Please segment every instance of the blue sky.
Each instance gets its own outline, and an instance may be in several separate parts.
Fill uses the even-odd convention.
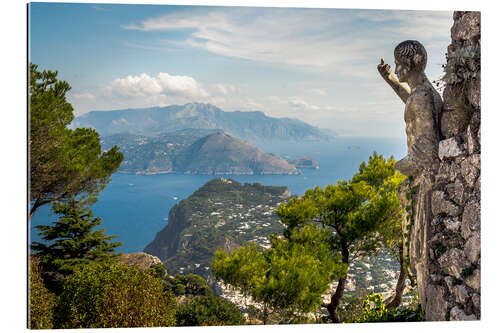
[[[423,43],[429,55],[427,73],[431,82],[441,76],[452,20],[452,11],[409,11],[236,7],[32,3],[30,7],[30,60],[44,69],[57,69],[61,77],[73,86],[69,97],[77,116],[93,110],[107,110],[200,102],[211,103],[226,111],[241,110],[261,110],[270,116],[298,118],[314,125],[335,130],[342,135],[404,137],[403,104],[379,76],[376,67],[382,57],[394,67],[393,48],[405,39],[417,39]]]

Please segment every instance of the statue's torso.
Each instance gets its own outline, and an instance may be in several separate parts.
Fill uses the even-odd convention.
[[[404,119],[406,124],[406,130],[408,150],[414,144],[417,137],[424,136],[437,143],[439,140],[438,136],[439,136],[437,120],[442,108],[443,103],[439,94],[429,82],[426,82],[412,91],[405,105]]]

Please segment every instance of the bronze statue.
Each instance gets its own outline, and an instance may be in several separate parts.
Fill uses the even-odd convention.
[[[429,268],[429,253],[428,242],[430,235],[432,184],[439,165],[438,150],[440,137],[438,120],[442,109],[443,103],[441,98],[424,73],[427,60],[427,55],[424,47],[417,41],[408,40],[401,43],[394,50],[396,68],[395,73],[398,79],[392,75],[389,65],[384,63],[383,58],[378,66],[378,71],[384,79],[393,89],[405,104],[404,118],[406,125],[406,129],[408,152],[407,156],[397,162],[395,168],[403,174],[409,176],[400,186],[398,196],[404,209],[404,217],[402,222],[403,238],[400,247],[400,258],[405,262],[408,257],[411,275],[416,276],[419,297],[422,308],[426,310],[426,305],[430,296],[425,288],[426,282],[430,277]],[[399,279],[404,281],[405,271],[401,270]],[[406,82],[410,89],[404,86],[399,82]]]
[[[396,46],[394,53],[396,68],[395,73],[398,79],[392,75],[390,66],[382,59],[378,67],[379,73],[392,88],[405,104],[404,119],[406,123],[406,128],[408,155],[396,163],[396,167],[402,174],[416,176],[425,170],[432,171],[436,165],[439,140],[438,119],[443,103],[440,96],[424,73],[427,61],[427,53],[422,44],[417,41],[407,40]],[[410,89],[402,85],[401,81],[407,83]]]

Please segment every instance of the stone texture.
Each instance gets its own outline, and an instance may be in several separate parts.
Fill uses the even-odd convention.
[[[475,183],[474,187],[474,191],[477,196],[478,196],[477,199],[480,199],[481,183],[481,177],[479,174],[479,176]]]
[[[134,266],[138,266],[139,269],[147,269],[154,265],[162,264],[161,260],[157,257],[143,252],[139,252],[137,253],[121,254],[119,258],[123,262],[129,265]]]
[[[450,199],[452,199],[455,203],[459,205],[463,205],[468,198],[469,197],[468,193],[464,191],[464,185],[458,180],[457,180],[453,183],[448,184],[445,188],[448,195]]]
[[[460,156],[464,154],[464,152],[460,147],[456,139],[456,138],[453,137],[448,139],[440,141],[439,143],[439,147],[438,154],[440,159],[442,160],[446,158],[451,158]]]
[[[438,174],[436,177],[436,182],[445,181],[454,182],[459,174],[460,174],[460,168],[457,164],[453,163],[451,164],[446,162],[442,162],[439,168]]]
[[[461,172],[462,176],[470,188],[473,188],[476,180],[479,175],[480,161],[479,157],[476,156],[479,154],[475,154],[465,159],[461,164]]]
[[[480,308],[480,295],[476,293],[475,292],[472,296],[473,305],[475,309],[479,310]]]
[[[467,98],[474,108],[479,109],[480,109],[481,105],[481,93],[480,95],[481,87],[481,82],[480,77],[479,79],[471,80],[473,81],[469,84],[469,88],[467,92]]]
[[[476,263],[478,261],[480,253],[481,248],[480,247],[480,236],[479,232],[473,232],[470,237],[466,242],[464,248],[464,252],[468,260],[472,262],[472,263]]]
[[[447,286],[450,293],[453,293],[454,291],[453,280],[454,280],[451,276],[447,276],[442,280],[444,280]]]
[[[444,295],[445,295],[445,291],[443,287],[435,285],[429,285],[427,292],[426,303],[425,310],[426,320],[433,321],[441,321],[446,319],[446,315],[448,306],[448,302],[446,302]]]
[[[440,125],[442,136],[447,139],[460,134],[466,127],[469,119],[469,114],[463,110],[455,109],[455,105],[449,105],[447,106],[445,101],[444,111],[441,116],[441,127]],[[445,93],[447,90],[445,88]]]
[[[471,276],[466,277],[464,283],[465,281],[465,284],[476,291],[480,291],[481,280],[480,275],[480,271],[477,269],[476,268]]]
[[[464,285],[460,285],[455,287],[456,302],[463,304],[465,304],[467,301],[469,297],[469,294],[466,287]]]
[[[478,151],[479,147],[479,145],[475,137],[472,129],[470,125],[467,128],[467,134],[466,132],[467,140],[467,152],[470,156],[471,155]]]
[[[455,216],[459,215],[460,211],[459,207],[452,202],[446,199],[444,191],[436,191],[432,193],[432,213],[435,215],[441,214],[443,213],[450,216]]]
[[[460,230],[461,222],[456,219],[450,218],[445,218],[443,221],[444,224],[447,229],[453,232],[457,232]]]
[[[450,320],[457,321],[464,321],[477,320],[476,316],[472,315],[468,315],[462,310],[457,306],[454,306],[450,311]]]
[[[461,273],[464,267],[468,267],[470,264],[466,258],[464,253],[461,249],[453,248],[448,250],[439,257],[438,261],[441,268],[445,273],[450,275],[458,279],[462,278],[461,277]]]
[[[461,234],[463,238],[467,240],[471,236],[473,231],[480,232],[480,206],[478,202],[474,201],[469,201],[467,205],[465,206],[462,218]]]

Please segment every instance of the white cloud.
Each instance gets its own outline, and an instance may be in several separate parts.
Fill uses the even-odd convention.
[[[215,93],[226,96],[231,95],[232,95],[238,92],[238,90],[234,85],[221,83],[216,83],[218,84],[214,84],[212,87]]]
[[[187,76],[176,76],[160,72],[156,77],[152,77],[147,74],[143,73],[137,76],[130,75],[123,78],[117,78],[106,88],[110,93],[124,97],[138,97],[167,96],[177,96],[189,99],[196,99],[208,97],[208,94],[201,84],[197,82],[194,78]]]
[[[367,77],[366,68],[360,68],[360,64],[365,64],[380,58],[383,49],[385,53],[391,52],[397,42],[407,39],[419,39],[426,45],[435,45],[436,40],[449,39],[449,30],[452,23],[452,12],[424,11],[382,11],[334,9],[254,8],[224,8],[212,9],[192,9],[150,18],[122,28],[144,31],[182,31],[188,36],[182,41],[167,41],[165,45],[183,45],[224,56],[268,63],[291,65],[305,69],[361,77]]]
[[[310,110],[318,110],[322,109],[320,107],[316,105],[312,105],[308,103],[302,99],[298,98],[291,99],[288,103],[289,106],[295,109]]]

